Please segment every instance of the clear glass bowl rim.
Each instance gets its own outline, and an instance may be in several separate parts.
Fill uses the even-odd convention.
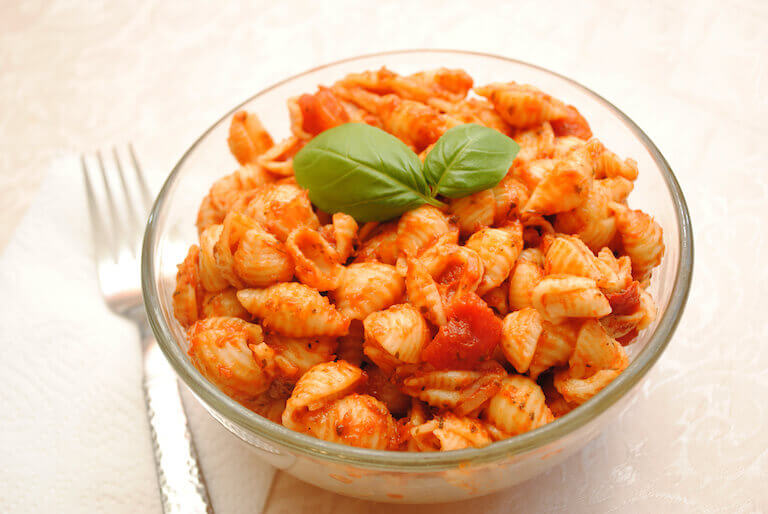
[[[366,54],[331,62],[289,77],[262,90],[236,106],[214,123],[190,146],[170,173],[157,197],[148,219],[143,244],[141,270],[143,296],[149,321],[161,349],[177,374],[196,396],[226,419],[248,430],[278,447],[283,446],[298,453],[319,459],[367,468],[394,471],[421,472],[447,470],[461,465],[487,463],[531,451],[550,443],[578,429],[610,407],[637,384],[659,358],[668,344],[679,322],[689,294],[693,267],[693,246],[692,229],[688,208],[681,189],[668,163],[651,139],[626,115],[609,101],[574,80],[542,67],[514,59],[487,53],[445,49],[411,49]],[[158,234],[158,216],[188,156],[216,126],[250,101],[287,82],[330,66],[366,58],[418,53],[431,54],[464,54],[506,61],[554,75],[587,93],[621,119],[647,149],[661,171],[673,202],[678,225],[680,250],[677,264],[678,270],[669,303],[647,345],[621,375],[584,405],[551,423],[532,431],[481,448],[429,453],[398,452],[358,448],[325,441],[288,429],[256,414],[234,401],[205,379],[194,367],[176,342],[165,319],[155,290],[157,278],[152,264],[155,258],[154,242]]]

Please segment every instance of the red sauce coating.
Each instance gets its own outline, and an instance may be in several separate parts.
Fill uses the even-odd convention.
[[[491,309],[475,293],[468,293],[453,300],[447,314],[448,322],[440,328],[437,335],[423,350],[422,359],[440,369],[450,368],[455,369],[472,368],[490,356],[501,338],[502,322],[496,317]]]
[[[628,287],[623,290],[616,293],[608,293],[605,295],[609,302],[612,310],[612,313],[618,315],[626,315],[634,313],[640,305],[640,290],[638,281],[633,281]]]
[[[622,346],[627,346],[636,338],[638,334],[638,330],[634,327],[630,332],[616,339]]]
[[[436,282],[443,285],[448,286],[453,286],[457,283],[464,273],[464,266],[457,264],[448,266],[436,279]]]
[[[345,123],[349,122],[349,116],[340,101],[331,91],[326,88],[321,88],[313,95],[305,94],[299,97],[298,103],[303,115],[303,129],[310,134],[316,135],[326,130]]]
[[[582,139],[587,140],[592,137],[592,133],[588,123],[575,107],[569,105],[567,108],[569,113],[566,117],[549,121],[556,137],[563,137],[572,135]]]

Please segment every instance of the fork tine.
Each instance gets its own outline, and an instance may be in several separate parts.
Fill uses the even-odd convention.
[[[102,155],[99,150],[96,155],[101,173],[105,191],[107,205],[111,219],[111,227],[112,251],[117,261],[122,250],[130,246],[127,242],[125,231],[121,223],[116,204],[109,182],[106,169]]]
[[[85,180],[86,192],[92,221],[97,273],[102,293],[110,309],[122,315],[141,305],[139,255],[143,229],[141,194],[138,179],[130,170],[128,151],[124,147],[112,149],[113,159],[104,160],[106,154],[98,151],[88,156],[80,156]]]
[[[133,145],[129,142],[128,148],[135,173],[139,184],[143,202],[144,204],[144,215],[151,208],[152,198],[150,191],[144,177],[142,169],[139,163],[134,150]]]
[[[81,155],[81,164],[86,190],[93,234],[94,246],[97,259],[102,259],[105,253],[110,253],[114,259],[115,256],[113,251],[112,245],[106,243],[107,233],[102,222],[103,218],[99,209],[90,175],[89,168],[86,162],[85,155]]]
[[[123,191],[126,206],[125,209],[128,215],[127,226],[123,228],[127,229],[128,243],[132,251],[136,252],[136,244],[139,238],[140,226],[141,222],[134,203],[132,200],[129,187],[120,157],[116,147],[113,147],[113,157]]]

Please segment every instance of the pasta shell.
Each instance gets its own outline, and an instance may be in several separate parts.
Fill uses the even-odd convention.
[[[475,92],[479,95],[487,98],[492,103],[503,119],[513,126],[524,128],[540,124],[546,121],[568,115],[565,105],[549,96],[532,86],[511,83],[493,83],[486,86],[475,88]]]
[[[240,288],[247,286],[265,286],[278,281],[290,280],[293,275],[293,264],[284,246],[273,236],[262,229],[256,221],[236,211],[230,211],[226,217],[218,238],[213,247],[213,256],[218,273],[233,287]]]
[[[622,346],[608,335],[600,323],[595,320],[587,320],[582,325],[579,331],[574,351],[569,360],[570,372],[570,377],[579,379],[588,377],[597,370],[606,369],[624,369],[627,365],[627,357]]]
[[[377,228],[376,233],[368,239],[361,237],[364,240],[356,254],[355,262],[377,261],[386,264],[393,265],[396,263],[398,255],[397,236],[397,223],[392,222],[384,224]]]
[[[553,226],[547,218],[539,214],[533,214],[524,212],[520,220],[523,226],[523,237],[524,245],[530,248],[538,248],[544,250],[541,245],[548,236],[553,236],[555,233]]]
[[[551,157],[555,149],[554,145],[555,137],[552,127],[548,122],[544,122],[539,125],[526,130],[516,132],[514,138],[520,148],[513,164],[515,168],[523,167],[533,161]]]
[[[479,409],[495,394],[499,387],[504,373],[503,369],[491,360],[485,368],[473,371],[437,371],[421,372],[407,378],[403,382],[402,391],[421,400],[438,409],[449,409],[456,415],[466,415]]]
[[[292,428],[301,422],[299,418],[307,412],[316,411],[328,404],[351,393],[365,382],[365,376],[362,370],[344,361],[334,361],[317,364],[311,368],[299,378],[287,402],[282,421],[286,427]]]
[[[575,235],[585,243],[592,251],[596,251],[603,247],[610,245],[616,235],[616,221],[608,207],[609,198],[606,189],[597,185],[601,181],[595,181],[595,185],[589,193],[584,203],[572,210],[557,214],[555,221],[555,229],[559,232]]]
[[[636,327],[637,331],[647,329],[655,320],[657,315],[657,307],[651,295],[643,289],[640,294],[640,305],[638,310],[643,312],[643,318],[638,323]]]
[[[557,161],[552,171],[541,180],[532,192],[524,210],[528,212],[549,215],[567,211],[576,208],[586,200],[591,186],[592,176],[592,167],[586,149],[579,147]]]
[[[539,338],[543,330],[541,315],[535,309],[525,308],[511,313],[504,318],[502,330],[501,347],[505,357],[518,373],[524,373],[528,370],[534,355]]]
[[[438,209],[428,204],[402,214],[397,226],[397,236],[396,243],[399,251],[405,255],[415,255],[423,248],[430,244],[443,234],[450,232],[452,228],[446,216]]]
[[[570,275],[547,275],[534,288],[531,298],[532,306],[548,319],[556,322],[565,318],[599,318],[611,314],[611,308],[608,301],[598,288],[596,282],[592,279]]]
[[[625,202],[634,187],[633,182],[623,177],[614,177],[596,180],[593,182],[593,186],[602,192],[608,200],[615,202],[621,203]]]
[[[472,249],[448,243],[434,246],[421,254],[419,259],[438,285],[439,290],[445,303],[455,295],[460,295],[476,291],[482,280],[484,272],[484,267],[479,255]]]
[[[258,165],[250,164],[246,164],[237,169],[236,171],[217,180],[210,189],[209,195],[214,206],[218,209],[225,213],[234,207],[246,193],[254,191],[259,188],[274,181],[274,177],[268,173],[264,168]]]
[[[204,230],[212,225],[221,224],[226,212],[219,209],[213,204],[210,194],[204,197],[199,207],[196,222],[196,226],[198,230],[198,235],[202,234]]]
[[[213,254],[216,266],[221,276],[225,278],[229,284],[236,288],[240,288],[244,287],[244,283],[236,273],[234,261],[234,254],[242,237],[247,231],[258,229],[259,225],[252,219],[245,216],[238,212],[230,211],[225,218],[220,234],[213,248]]]
[[[538,249],[524,249],[518,258],[510,276],[509,285],[509,308],[515,310],[519,310],[532,305],[532,296],[534,289],[543,277],[543,265],[544,261],[542,252]]]
[[[426,404],[415,398],[410,398],[410,408],[407,416],[409,426],[417,426],[426,422],[429,418]]]
[[[332,224],[335,247],[337,253],[339,257],[339,261],[343,263],[352,255],[356,243],[358,230],[358,223],[350,216],[343,213],[334,213],[332,219]]]
[[[652,217],[639,210],[632,210],[614,203],[616,212],[617,228],[620,235],[624,250],[630,258],[632,263],[633,277],[640,282],[649,278],[654,267],[660,264],[664,254],[665,248],[663,241],[663,230]]]
[[[261,188],[259,194],[253,198],[245,210],[244,214],[252,218],[283,242],[294,229],[301,227],[305,227],[316,230],[319,228],[319,221],[313,210],[306,191],[293,184],[269,184]]]
[[[237,292],[238,299],[246,310],[261,320],[265,329],[287,336],[298,337],[339,336],[348,333],[349,319],[338,311],[330,302],[317,291],[300,283],[279,283],[262,289],[243,289]]]
[[[448,101],[458,101],[465,97],[473,82],[472,78],[463,70],[457,69],[440,68],[421,72],[406,76],[402,76],[385,68],[379,70],[348,74],[345,78],[337,82],[337,86],[348,87],[361,87],[382,94],[393,93],[403,98],[424,102],[434,98],[444,99]]]
[[[228,142],[229,148],[240,164],[246,164],[252,162],[273,145],[273,140],[269,134],[264,128],[259,118],[255,114],[244,111],[239,111],[233,116],[230,127]]]
[[[412,427],[409,434],[415,445],[416,451],[447,451],[468,448],[481,448],[492,443],[493,439],[485,424],[481,421],[473,418],[456,416],[450,413],[446,413],[438,416],[434,419],[417,426]]]
[[[504,134],[511,134],[511,128],[507,122],[500,116],[491,103],[484,99],[476,98],[471,98],[455,102],[435,98],[431,98],[426,102],[431,106],[448,115],[452,118],[465,123],[476,123],[496,130]]]
[[[294,275],[294,264],[286,247],[271,234],[258,227],[244,233],[241,238],[234,254],[234,269],[236,274],[246,286],[263,287],[279,282],[289,281]]]
[[[591,151],[594,164],[594,173],[596,178],[622,178],[633,182],[638,177],[638,169],[636,161],[629,159],[622,160],[613,152],[604,148],[602,144],[595,140],[590,142],[592,146]]]
[[[364,321],[365,337],[364,352],[384,370],[387,366],[379,364],[369,350],[373,346],[380,348],[399,362],[404,363],[415,363],[419,362],[422,350],[431,339],[429,328],[426,322],[417,309],[407,303],[393,306],[383,311],[375,312],[366,317]]]
[[[262,331],[260,327],[237,318],[208,318],[197,322],[188,330],[189,348],[188,353],[193,364],[208,380],[234,399],[241,401],[256,397],[270,386],[276,371],[274,360],[274,353],[263,341]]]
[[[631,262],[629,258],[625,256],[617,259],[609,248],[602,248],[599,253],[595,262],[602,275],[598,281],[599,288],[606,293],[617,293],[629,287],[632,281],[631,266]]]
[[[301,428],[297,429],[323,440],[359,447],[381,450],[395,449],[399,445],[400,437],[398,427],[385,405],[378,400],[368,395],[352,394],[328,404],[318,412],[307,415]]]
[[[230,286],[228,281],[217,264],[215,255],[214,248],[219,239],[223,229],[223,225],[211,225],[202,232],[200,238],[199,275],[201,283],[206,291],[215,292],[222,291]]]
[[[444,132],[454,124],[451,119],[432,107],[422,103],[402,98],[393,94],[378,95],[357,87],[337,87],[332,88],[335,93],[365,110],[377,116],[381,121],[382,125],[385,130],[398,138],[418,152],[435,142]]]
[[[369,314],[384,309],[401,301],[405,287],[403,278],[399,276],[393,266],[375,262],[365,262],[350,265],[344,269],[338,288],[331,293],[339,312],[350,319],[365,319]]]
[[[468,239],[465,246],[476,252],[483,264],[484,272],[480,283],[477,288],[477,294],[482,295],[504,282],[509,275],[517,258],[522,250],[523,245],[522,232],[522,226],[519,222],[512,227],[505,229],[486,228],[475,233]]]
[[[596,263],[596,258],[590,249],[577,237],[560,235],[551,240],[546,250],[544,272],[546,274],[566,274],[589,278],[596,281],[600,279],[602,275]]]
[[[449,203],[451,213],[456,220],[460,231],[462,235],[471,234],[478,230],[492,225],[494,221],[496,209],[494,192],[490,189],[486,189],[461,198],[453,199]]]
[[[619,375],[622,370],[611,369],[598,371],[586,379],[577,379],[571,377],[568,369],[556,373],[554,379],[554,385],[565,401],[571,404],[577,405],[581,405],[603,389]]]
[[[217,293],[207,293],[204,295],[203,302],[201,309],[202,317],[206,318],[213,317],[226,317],[239,318],[248,321],[250,317],[249,313],[242,307],[237,298],[237,290],[233,288],[229,288]]]
[[[577,148],[585,147],[585,141],[578,137],[571,135],[568,136],[556,137],[554,143],[554,149],[553,156],[555,159],[559,159],[567,155]]]
[[[316,231],[305,227],[301,227],[292,231],[286,242],[287,249],[295,265],[295,273],[300,282],[320,291],[334,290],[339,285],[344,269],[339,263],[339,256],[335,249]]]
[[[292,136],[285,139],[280,142],[266,151],[256,159],[257,164],[273,176],[293,177],[294,173],[293,166],[293,158],[304,145],[306,141]]]
[[[574,106],[568,104],[567,109],[569,115],[553,120],[552,125],[554,132],[557,136],[567,136],[572,135],[580,138],[586,140],[592,137],[592,131],[587,121]]]
[[[493,193],[494,203],[494,211],[493,224],[497,226],[503,225],[512,219],[520,215],[520,212],[527,202],[529,198],[529,190],[522,182],[508,175],[500,181],[497,185],[489,190]]]
[[[409,302],[417,308],[422,315],[432,323],[438,326],[444,325],[447,321],[444,305],[437,285],[427,269],[418,259],[408,257],[407,262],[407,271],[405,279],[405,284]]]
[[[333,360],[337,344],[336,339],[331,337],[299,338],[283,336],[276,334],[266,334],[266,343],[275,351],[276,355],[275,361],[280,370],[283,377],[289,382],[294,382],[311,368],[317,364]]]
[[[179,323],[185,328],[197,321],[203,298],[204,291],[200,282],[198,271],[198,264],[200,251],[198,246],[192,245],[189,250],[187,255],[182,263],[178,265],[178,269],[176,279],[176,287],[173,294],[173,306],[174,314]]]
[[[268,173],[262,166],[247,163],[234,172],[217,180],[210,189],[209,194],[204,197],[198,212],[197,223],[198,235],[209,226],[222,223],[227,212],[232,209],[244,199],[248,197],[258,188],[273,181],[274,177]]]
[[[544,320],[542,324],[542,331],[528,369],[528,373],[535,381],[540,374],[552,367],[562,366],[568,363],[576,344],[578,325],[573,323],[554,324]]]
[[[484,419],[506,433],[512,435],[517,435],[539,427],[554,420],[554,416],[546,405],[544,393],[536,382],[526,377],[519,375],[510,375],[502,380],[500,389],[491,399],[484,413]]]
[[[632,312],[625,314],[612,314],[601,319],[600,322],[610,337],[621,340],[622,344],[626,344],[630,341],[624,341],[626,336],[630,336],[630,340],[640,331],[648,327],[656,319],[656,307],[650,295],[646,291],[640,290],[639,306]]]
[[[540,182],[554,170],[557,161],[552,158],[543,158],[531,161],[519,166],[513,167],[512,175],[524,185],[529,193],[535,189]],[[526,194],[526,202],[519,204],[519,210],[523,210],[531,194]]]

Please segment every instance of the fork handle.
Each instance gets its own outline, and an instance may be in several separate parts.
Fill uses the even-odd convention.
[[[180,395],[176,376],[150,333],[144,333],[143,338],[144,358],[144,391],[158,480],[164,513],[182,514],[214,514],[192,439]]]

